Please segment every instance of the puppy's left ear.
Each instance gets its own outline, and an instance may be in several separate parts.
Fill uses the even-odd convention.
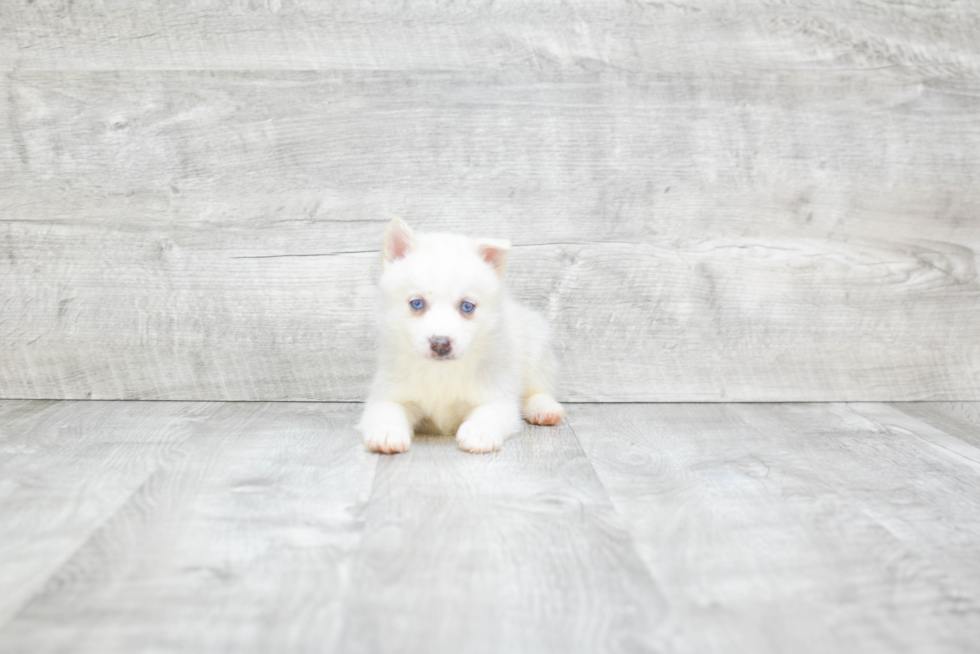
[[[417,240],[413,231],[401,218],[394,217],[389,223],[384,234],[382,249],[382,263],[384,267],[393,262],[404,257],[417,246]]]
[[[477,249],[478,253],[482,259],[493,267],[497,274],[502,277],[506,271],[508,254],[510,247],[510,242],[505,240],[491,239],[481,239],[477,245]]]

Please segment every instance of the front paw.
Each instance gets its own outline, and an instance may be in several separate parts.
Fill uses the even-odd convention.
[[[365,445],[370,451],[389,454],[406,452],[409,448],[411,441],[411,433],[405,430],[394,428],[382,428],[369,431],[364,435],[364,441]]]
[[[548,426],[557,424],[563,419],[565,415],[563,407],[553,398],[549,395],[544,393],[540,393],[534,395],[527,399],[523,408],[523,413],[527,422],[537,425],[544,425]]]
[[[458,429],[456,435],[457,442],[460,449],[472,453],[487,453],[499,451],[504,439],[502,435],[473,422],[465,422]]]

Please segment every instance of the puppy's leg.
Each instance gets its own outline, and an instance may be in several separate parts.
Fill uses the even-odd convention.
[[[514,402],[502,401],[482,405],[473,410],[468,418],[457,430],[456,437],[460,449],[473,453],[485,453],[499,450],[506,437],[519,429],[520,423],[519,413]]]
[[[526,421],[532,424],[541,425],[554,425],[558,423],[563,419],[565,415],[563,407],[549,393],[536,393],[525,398],[522,412]]]
[[[368,401],[358,427],[364,437],[365,445],[369,450],[387,454],[404,452],[409,449],[413,432],[412,421],[405,407],[395,402],[377,401]]]
[[[524,393],[522,405],[522,413],[527,422],[538,425],[554,425],[561,421],[565,415],[562,407],[554,398],[552,393],[555,365],[554,355],[549,345],[548,328],[542,317],[536,313],[528,311],[525,316],[525,325],[526,333],[525,340],[528,354]]]
[[[563,408],[552,396],[552,384],[554,365],[554,357],[545,342],[530,360],[526,373],[524,398],[522,404],[522,414],[527,422],[538,425],[555,425],[563,419],[565,414]]]

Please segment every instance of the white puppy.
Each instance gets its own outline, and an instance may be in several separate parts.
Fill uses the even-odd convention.
[[[398,218],[391,221],[384,235],[382,252],[383,272],[379,283],[382,297],[381,340],[378,368],[359,427],[370,450],[386,453],[406,452],[416,428],[422,426],[455,436],[460,448],[470,452],[490,452],[498,450],[506,437],[520,428],[521,416],[533,424],[554,425],[565,416],[562,407],[552,396],[553,357],[548,344],[548,327],[543,317],[511,300],[503,282],[510,243],[488,239],[475,240],[451,234],[416,234]]]

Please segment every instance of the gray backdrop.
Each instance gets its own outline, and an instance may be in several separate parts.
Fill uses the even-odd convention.
[[[1,1],[0,15],[0,397],[250,400],[360,400],[372,369],[371,315],[381,233],[388,218],[399,214],[420,230],[452,230],[513,240],[509,279],[516,293],[551,318],[562,369],[559,397],[571,401],[980,400],[980,298],[976,253],[980,243],[980,4],[967,2],[524,2],[289,2],[95,3]]]

